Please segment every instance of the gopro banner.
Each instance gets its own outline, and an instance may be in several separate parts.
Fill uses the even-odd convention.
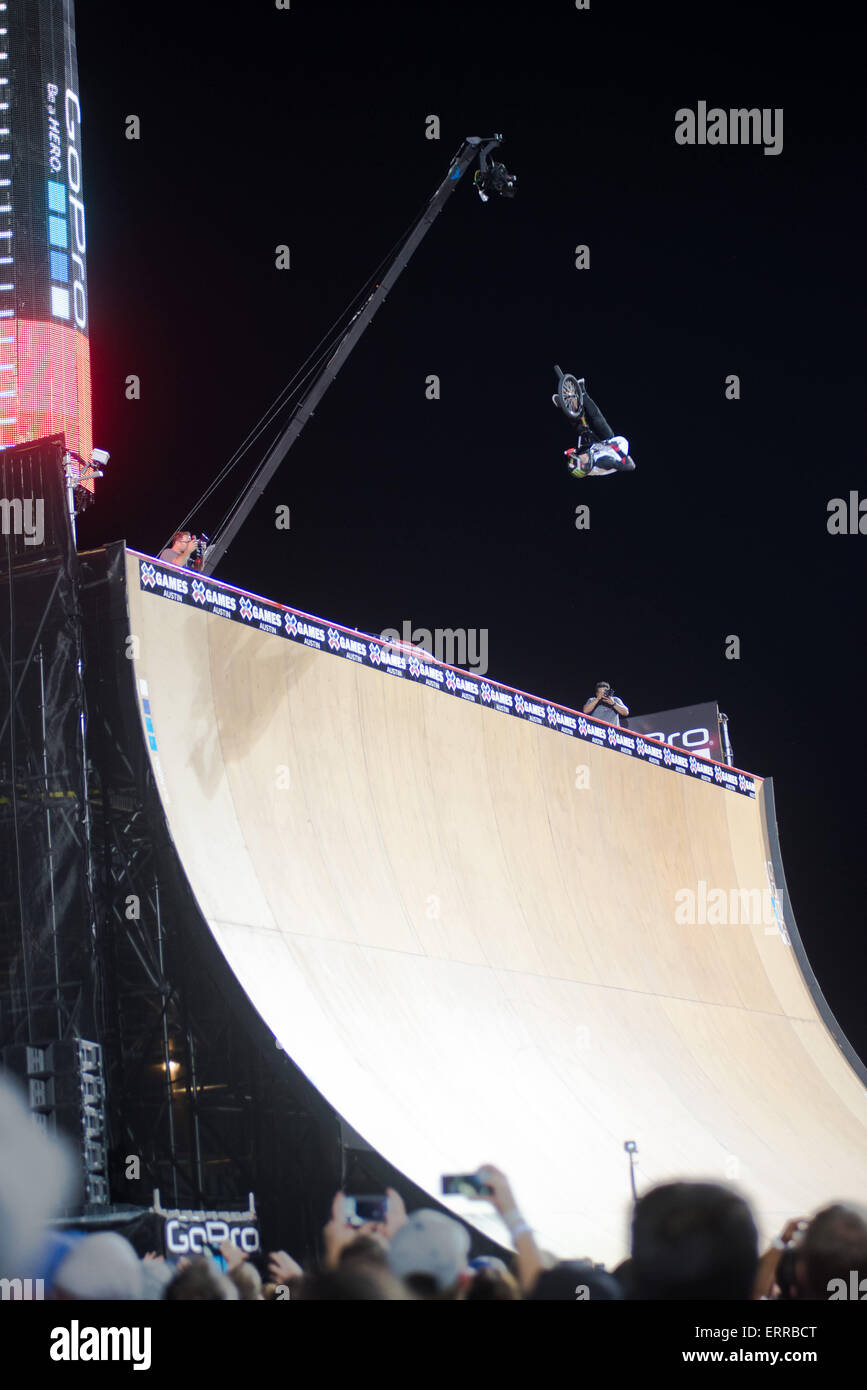
[[[225,1212],[176,1211],[159,1214],[163,1222],[163,1251],[168,1260],[205,1254],[217,1255],[223,1243],[228,1239],[242,1252],[248,1255],[259,1251],[260,1245],[256,1213],[243,1215]]]
[[[197,575],[189,570],[138,556],[141,590],[292,641],[377,669],[388,675],[416,682],[459,698],[555,730],[567,736],[613,749],[623,754],[755,798],[760,779],[710,760],[709,744],[699,743],[694,747],[677,731],[681,741],[673,745],[632,729],[619,728],[441,662],[420,649],[398,641],[388,641],[333,624]],[[144,709],[149,746],[154,753],[159,747],[148,701]],[[702,726],[702,732],[716,734],[716,757],[719,753],[718,725],[709,731]],[[698,731],[698,725],[685,730],[690,736]],[[716,705],[693,707],[716,711]]]
[[[59,1219],[51,1223],[52,1228],[75,1238],[98,1232],[115,1231],[129,1240],[139,1254],[159,1250],[169,1261],[200,1255],[219,1255],[220,1246],[228,1239],[247,1256],[260,1250],[260,1237],[254,1196],[250,1193],[247,1211],[165,1209],[156,1190],[151,1208],[108,1209],[96,1215]]]
[[[152,1211],[154,1217],[163,1223],[163,1244],[165,1256],[170,1259],[207,1254],[217,1255],[222,1244],[228,1240],[245,1254],[252,1254],[260,1249],[257,1211],[253,1194],[249,1194],[247,1211],[231,1211],[167,1209],[162,1206],[159,1190],[155,1190]]]
[[[627,723],[630,730],[674,746],[687,754],[719,761],[723,760],[718,707],[716,701],[642,716],[629,715]]]

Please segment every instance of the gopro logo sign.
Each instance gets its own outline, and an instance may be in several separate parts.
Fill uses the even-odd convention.
[[[710,734],[708,728],[697,728],[666,734],[660,731],[648,732],[647,736],[656,740],[674,745],[678,743],[685,749],[700,756],[709,756]],[[707,750],[704,754],[701,750]]]
[[[722,751],[719,731],[719,713],[715,701],[646,715],[629,715],[628,726],[633,733],[638,733],[655,740],[675,746],[688,754],[717,761],[722,761]]]
[[[82,190],[81,160],[79,150],[79,137],[81,122],[81,112],[78,97],[72,90],[66,89],[64,106],[67,138],[69,142],[67,148],[67,178],[72,229],[72,293],[73,317],[76,325],[83,333],[87,328],[87,316],[86,281],[84,259],[86,248],[85,215],[84,205],[79,196]]]
[[[208,1253],[229,1239],[245,1253],[253,1253],[259,1249],[259,1234],[256,1225],[231,1223],[221,1218],[192,1221],[173,1218],[166,1221],[165,1238],[166,1253],[171,1256]]]
[[[51,285],[51,316],[68,321],[72,318],[76,327],[85,333],[88,323],[85,267],[86,237],[84,204],[80,196],[82,189],[82,171],[79,147],[81,118],[80,104],[76,92],[66,88],[62,112],[67,139],[66,162],[67,186],[56,179],[48,179],[47,186],[49,258]],[[49,166],[52,173],[61,173],[59,122],[55,113],[59,88],[51,82],[47,87],[47,113],[49,140]]]

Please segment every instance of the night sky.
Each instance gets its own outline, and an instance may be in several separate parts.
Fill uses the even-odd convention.
[[[78,525],[83,548],[124,537],[133,548],[156,552],[184,518],[210,535],[278,430],[270,428],[220,493],[200,507],[197,500],[434,192],[465,135],[505,134],[500,157],[518,177],[518,198],[481,203],[467,180],[459,187],[214,576],[369,633],[392,627],[487,629],[490,677],[576,708],[605,677],[637,714],[716,698],[729,716],[736,765],[774,779],[783,855],[796,919],[818,978],[849,1037],[867,1059],[864,812],[867,763],[862,725],[864,536],[828,534],[828,499],[867,489],[856,404],[863,394],[863,197],[855,10],[843,5],[590,3],[408,5],[295,0],[286,12],[263,0],[234,5],[120,6],[77,0],[96,442],[113,455],[96,503]],[[554,361],[581,376],[637,461],[635,474],[574,482],[563,463],[572,427],[551,405]],[[751,146],[686,147],[675,143],[675,111],[698,106],[783,108],[783,152]],[[274,529],[276,505],[291,507],[291,530]],[[590,502],[590,530],[575,529],[575,507]],[[290,246],[291,270],[275,269],[275,247]],[[425,377],[440,376],[441,400],[425,399]],[[577,245],[590,246],[590,270],[574,269]],[[124,398],[128,375],[141,377],[141,400]],[[725,399],[726,376],[739,375],[741,400]],[[425,117],[439,116],[441,140],[425,139]],[[141,140],[124,138],[128,115],[140,116]],[[740,660],[725,659],[728,635],[740,637]]]

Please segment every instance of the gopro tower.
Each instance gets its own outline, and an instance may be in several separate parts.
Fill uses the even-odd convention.
[[[92,434],[85,212],[82,174],[81,121],[72,0],[0,0],[0,449],[62,433],[70,453],[88,465],[92,458]]]

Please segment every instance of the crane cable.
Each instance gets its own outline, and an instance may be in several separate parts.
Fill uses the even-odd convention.
[[[280,391],[227,462],[190,509],[181,525],[175,528],[162,548],[167,548],[178,531],[186,529],[191,519],[230,474],[253,445],[276,419],[297,396],[310,377],[333,352],[377,286],[377,277],[385,265],[392,260],[399,248],[408,239],[430,202],[428,198],[406,229],[396,240],[346,307],[326,331],[290,380]],[[264,457],[225,514],[214,534],[221,532],[248,492],[265,463]]]

